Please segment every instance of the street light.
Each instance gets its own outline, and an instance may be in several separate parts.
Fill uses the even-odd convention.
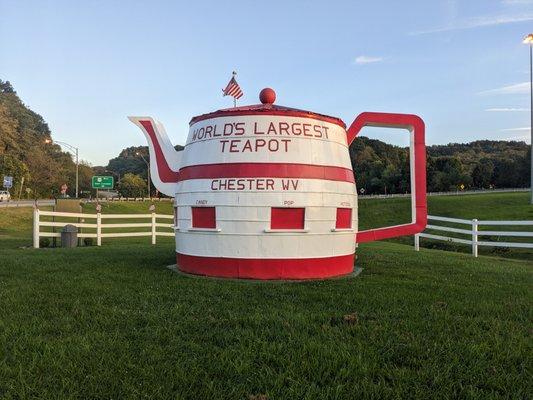
[[[75,197],[78,198],[78,180],[79,172],[78,174],[79,169],[78,148],[72,145],[65,142],[52,140],[53,139],[45,139],[45,144],[50,144],[55,143],[60,145],[65,146],[70,150],[75,152],[76,162],[76,182]]]
[[[150,187],[150,166],[149,162],[143,157],[143,155],[139,152],[134,153],[138,156],[140,156],[147,166],[147,174],[148,188],[148,192],[149,198],[151,198]]]
[[[524,38],[523,43],[525,44],[529,44],[530,72],[530,124],[531,146],[531,171],[530,192],[531,190],[530,204],[533,204],[533,55],[532,57],[533,50],[533,33],[530,33]]]

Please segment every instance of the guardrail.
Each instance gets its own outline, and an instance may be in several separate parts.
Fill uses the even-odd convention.
[[[465,225],[469,225],[470,229],[462,229],[447,226],[428,224],[425,229],[431,230],[455,233],[470,236],[470,239],[468,239],[423,233],[415,235],[415,250],[419,252],[420,246],[420,237],[431,239],[470,245],[472,248],[472,256],[478,257],[478,246],[497,247],[522,248],[529,248],[533,249],[533,239],[531,243],[523,242],[499,242],[479,240],[479,237],[488,236],[523,237],[533,238],[533,231],[510,231],[488,230],[479,230],[479,226],[533,226],[533,221],[489,221],[491,220],[481,221],[474,219],[470,220],[428,215],[428,221],[437,221]]]
[[[530,188],[516,188],[514,189],[498,189],[476,190],[464,191],[442,192],[428,192],[426,196],[451,196],[470,195],[492,193],[523,192],[529,192]],[[161,202],[172,201],[175,199],[166,197],[158,198],[140,197],[136,198],[116,197],[114,198],[98,198],[100,199],[79,198],[80,202],[89,203],[93,203],[98,202],[102,203],[109,202],[135,202],[144,201]],[[55,199],[44,199],[40,200],[13,200],[6,202],[0,202],[0,208],[5,207],[31,207],[37,204],[39,206],[49,206],[55,204]],[[367,195],[358,193],[358,200],[373,199],[410,197],[411,193],[401,194],[385,194]]]
[[[479,194],[498,193],[528,192],[531,190],[528,188],[510,188],[508,189],[487,189],[458,191],[438,192],[427,192],[427,196],[450,196],[473,195]],[[411,197],[410,193],[401,194],[397,193],[398,194],[379,194],[371,195],[359,194],[358,198],[359,200],[368,199],[394,198]]]
[[[95,199],[83,198],[77,199],[82,203],[102,203],[125,202],[142,202],[146,201],[157,202],[170,202],[174,201],[174,198],[150,198],[146,197],[130,198],[103,198]],[[0,208],[34,207],[35,206],[54,206],[56,203],[56,199],[40,199],[38,200],[20,200],[0,201]]]
[[[174,236],[175,232],[170,232],[158,231],[157,228],[174,228],[174,224],[158,222],[157,219],[174,219],[174,215],[153,213],[147,214],[105,214],[99,213],[95,214],[42,211],[34,207],[33,220],[33,248],[39,248],[39,241],[40,237],[61,237],[61,232],[47,232],[41,230],[41,227],[63,227],[68,224],[73,225],[79,228],[88,228],[96,232],[81,232],[76,235],[80,238],[96,238],[97,245],[101,247],[102,238],[131,237],[138,237],[142,236],[151,237],[151,243],[156,245],[156,236]],[[70,222],[42,221],[40,216],[45,216],[60,217],[70,219],[82,219],[82,222]],[[150,231],[126,232],[102,232],[103,230],[121,228],[150,228]],[[149,219],[149,222],[117,223],[103,223],[109,219]],[[95,223],[85,223],[85,219],[95,220]]]
[[[164,197],[151,197],[153,198],[145,197],[131,197],[133,198],[125,197],[109,197],[107,198],[103,197],[99,197],[101,198],[79,199],[87,203],[98,202],[129,202],[142,201],[163,202],[170,201],[170,202],[174,200],[174,198]]]

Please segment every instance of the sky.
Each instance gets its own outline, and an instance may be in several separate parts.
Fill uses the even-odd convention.
[[[0,79],[10,81],[26,105],[44,117],[52,131],[52,137],[79,147],[80,157],[93,165],[104,165],[126,147],[146,144],[142,132],[126,119],[128,115],[152,116],[164,123],[173,144],[184,144],[188,131],[188,123],[193,116],[232,106],[231,99],[220,94],[234,71],[244,94],[237,105],[256,104],[261,88],[272,87],[277,93],[276,104],[309,110],[342,118],[349,125],[360,112],[367,111],[414,113],[425,119],[427,144],[462,143],[481,139],[530,141],[529,102],[529,51],[522,38],[533,31],[533,0],[313,1],[113,1],[48,1],[0,0]],[[362,134],[398,145],[407,145],[408,137],[400,131],[365,128]]]

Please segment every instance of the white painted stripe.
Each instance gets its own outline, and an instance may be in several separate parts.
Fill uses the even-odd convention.
[[[257,131],[264,132],[268,132],[269,125],[272,121],[276,126],[280,122],[288,123],[289,125],[296,124],[305,124],[318,125],[326,129],[327,133],[327,138],[325,134],[320,135],[326,140],[347,146],[347,142],[346,131],[340,126],[336,124],[311,118],[289,116],[271,115],[244,115],[240,116],[222,116],[199,121],[190,126],[188,137],[186,142],[186,146],[192,142],[194,133],[208,126],[217,126],[216,132],[223,134],[224,124],[244,123],[240,125],[244,130],[243,135],[239,136],[233,135],[225,136],[225,138],[268,138],[266,137],[289,138],[302,137],[310,139],[316,136],[309,136],[286,134],[284,133],[276,135],[272,133],[269,135],[256,135],[254,130],[257,122]],[[214,139],[221,139],[217,137]]]
[[[355,202],[355,184],[349,182],[318,179],[296,178],[222,178],[213,179],[191,179],[178,182],[178,196],[182,196],[190,193],[233,193],[237,192],[242,193],[291,193],[295,192],[302,193],[317,193],[346,194],[354,196]],[[240,184],[245,186],[246,190],[227,190],[228,184],[228,179],[233,179],[231,185],[237,189],[237,180],[242,180]],[[274,182],[272,186],[274,190],[266,190],[266,179],[270,179]],[[262,181],[259,187],[263,190],[257,190],[258,185],[254,181],[258,179]],[[289,190],[283,190],[284,185],[288,186]],[[213,187],[220,190],[212,190]],[[252,186],[253,190],[248,190]],[[252,179],[254,182],[247,181]],[[293,188],[296,184],[296,189]]]
[[[287,191],[282,193],[258,192],[254,193],[244,192],[221,192],[203,193],[199,194],[191,193],[177,194],[176,201],[181,207],[185,205],[192,206],[202,205],[209,206],[249,206],[280,207],[288,206],[295,207],[350,207],[355,205],[355,195],[345,194],[335,194],[315,192],[316,193],[307,193],[291,192]]]
[[[222,142],[221,139],[200,142],[191,144],[184,153],[182,168],[189,166],[208,164],[241,163],[283,163],[333,166],[351,169],[351,161],[346,147],[333,142],[307,139],[291,138],[291,142],[279,142],[279,138],[265,138],[267,144],[256,151],[243,151],[248,138],[237,137],[234,147],[230,152],[231,142]],[[271,149],[278,149],[278,151],[268,151],[269,139],[278,139],[278,143],[270,142]],[[264,138],[251,138],[255,140]]]
[[[191,255],[214,257],[247,258],[304,258],[327,257],[351,254],[355,251],[354,232],[341,232],[334,234],[330,232],[322,234],[302,233],[266,233],[245,235],[239,234],[229,235],[222,232],[182,232],[181,230],[176,232],[176,250],[181,253]]]

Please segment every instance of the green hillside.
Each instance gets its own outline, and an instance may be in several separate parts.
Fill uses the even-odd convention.
[[[58,195],[60,186],[65,182],[69,187],[68,193],[73,196],[75,192],[75,166],[70,154],[61,150],[61,146],[44,142],[49,139],[56,140],[55,133],[51,132],[44,118],[24,104],[9,81],[0,81],[0,174],[13,176],[15,184],[12,193],[18,193],[23,176],[25,181],[23,198],[45,198]],[[456,190],[461,184],[468,188],[510,188],[525,187],[529,185],[531,147],[522,142],[485,140],[461,144],[427,146],[427,185],[430,192]],[[387,144],[381,141],[361,136],[351,144],[349,151],[359,188],[364,188],[366,194],[407,193],[410,189],[408,149]],[[124,184],[115,186],[126,197],[136,196],[146,189],[147,166],[138,153],[148,158],[147,146],[125,148],[105,166],[92,167],[82,160],[79,177],[81,197],[88,197],[91,192],[91,176],[95,174],[111,174]],[[182,146],[176,145],[176,150],[182,150]],[[153,185],[150,191],[155,192]]]

